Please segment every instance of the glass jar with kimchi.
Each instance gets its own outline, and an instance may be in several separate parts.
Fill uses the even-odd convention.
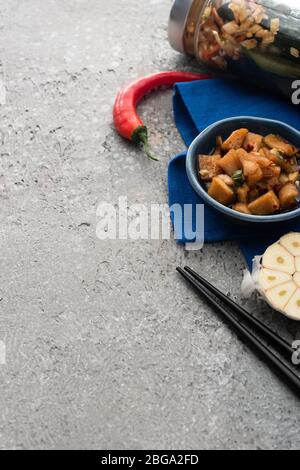
[[[293,92],[293,82],[300,79],[300,0],[176,0],[171,11],[169,26],[169,41],[174,48],[184,53],[195,56],[200,62],[216,69],[238,75],[259,85],[263,85],[290,97]]]

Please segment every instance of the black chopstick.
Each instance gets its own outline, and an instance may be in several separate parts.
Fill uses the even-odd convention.
[[[224,303],[245,320],[254,328],[262,334],[266,338],[267,338],[282,351],[287,359],[291,360],[294,350],[288,342],[273,331],[263,323],[259,320],[254,317],[242,307],[240,306],[231,299],[222,293],[222,292],[193,270],[187,266],[184,269],[200,283],[204,286],[217,297],[221,299]],[[236,319],[239,321],[239,318]]]
[[[239,335],[245,339],[259,351],[265,359],[267,359],[294,387],[299,395],[300,393],[300,377],[278,357],[273,352],[269,347],[265,344],[250,330],[236,319],[234,315],[227,310],[217,299],[212,296],[210,291],[193,278],[191,275],[181,268],[177,267],[177,271],[207,300],[216,310],[224,316],[231,325],[235,328]]]

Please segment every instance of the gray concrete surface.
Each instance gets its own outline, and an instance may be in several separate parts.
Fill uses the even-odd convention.
[[[137,202],[165,202],[167,198],[166,170],[169,157],[184,147],[172,122],[171,91],[162,91],[149,97],[141,106],[141,113],[151,129],[151,142],[162,160],[154,164],[116,135],[111,125],[111,109],[116,91],[122,84],[145,73],[176,68],[192,69],[193,65],[170,49],[166,39],[166,23],[172,0],[6,0],[0,7],[1,111],[1,203],[0,340],[6,343],[6,365],[0,365],[0,447],[11,449],[82,449],[111,448],[200,449],[299,448],[299,401],[262,362],[247,349],[214,314],[176,275],[174,266],[187,262],[237,298],[244,264],[238,249],[230,243],[206,246],[202,253],[187,253],[170,241],[99,241],[96,236],[96,207],[102,201],[117,202],[119,195],[127,196],[129,204]],[[279,317],[252,301],[251,305],[270,323],[289,339],[299,337],[298,326]]]

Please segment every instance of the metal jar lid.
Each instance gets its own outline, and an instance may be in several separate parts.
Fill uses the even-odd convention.
[[[174,49],[180,52],[185,53],[183,39],[186,23],[190,9],[193,3],[193,0],[175,0],[170,15],[168,29],[168,36],[170,44]]]

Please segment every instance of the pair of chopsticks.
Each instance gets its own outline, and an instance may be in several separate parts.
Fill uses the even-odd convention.
[[[275,354],[268,344],[263,341],[261,337],[265,338],[278,351],[288,360],[291,361],[294,350],[291,345],[268,327],[232,300],[190,268],[185,266],[184,270],[177,266],[177,270],[217,312],[221,314],[243,339],[247,341],[259,351],[264,358],[289,382],[298,393],[300,393],[300,378],[291,367],[290,367]]]

